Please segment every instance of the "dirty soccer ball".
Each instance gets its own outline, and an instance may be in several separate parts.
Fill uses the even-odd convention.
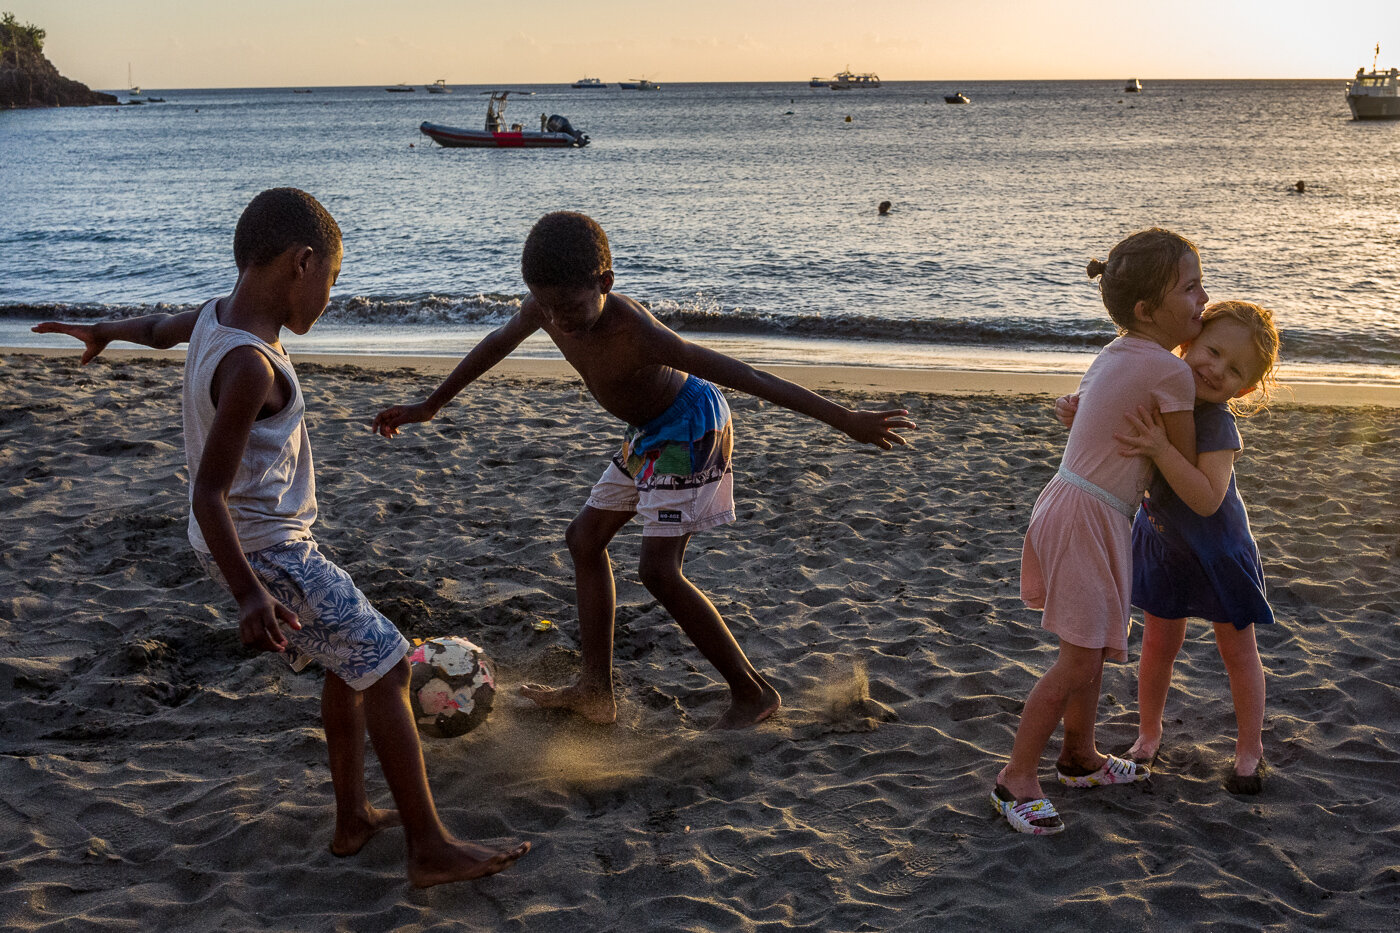
[[[456,636],[442,636],[428,639],[414,646],[408,656],[411,666],[410,698],[412,709],[419,731],[426,736],[441,738],[460,736],[480,725],[491,710],[495,692],[495,684],[491,663],[482,649],[465,638]]]

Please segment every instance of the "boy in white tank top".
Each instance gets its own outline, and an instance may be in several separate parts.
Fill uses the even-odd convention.
[[[506,868],[531,848],[528,842],[503,851],[456,839],[440,822],[430,791],[408,695],[408,644],[392,622],[376,611],[344,571],[320,554],[310,531],[316,515],[315,484],[301,388],[279,337],[283,327],[304,335],[324,310],[341,265],[341,232],[333,219],[313,197],[295,188],[262,191],[246,208],[236,227],[234,249],[239,276],[232,294],[193,311],[85,325],[44,323],[34,331],[66,333],[85,343],[84,365],[115,339],[162,349],[188,341],[183,394],[184,431],[191,483],[189,537],[201,561],[238,601],[241,640],[253,648],[284,653],[297,671],[314,658],[325,668],[322,711],[336,801],[336,825],[330,851],[341,856],[354,854],[380,829],[402,823],[407,835],[408,879],[417,887],[482,877]],[[398,810],[375,809],[365,796],[363,772],[367,728]]]

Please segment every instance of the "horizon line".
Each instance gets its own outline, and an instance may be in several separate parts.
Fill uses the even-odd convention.
[[[1354,75],[1314,77],[1280,76],[1276,77],[1203,77],[1181,78],[1144,77],[1131,75],[1124,78],[880,78],[882,84],[951,83],[1116,83],[1135,78],[1143,82],[1172,83],[1239,81],[1347,81]],[[144,90],[266,90],[308,88],[343,89],[394,87],[403,84],[413,87],[431,85],[431,80],[422,82],[376,82],[356,84],[281,84],[225,86],[173,86],[139,85]],[[809,79],[771,79],[671,80],[654,82],[660,85],[749,84],[794,85],[810,89]],[[447,87],[497,87],[509,85],[572,87],[570,81],[465,81],[447,83]],[[101,91],[126,91],[130,88],[92,88]],[[605,83],[614,84],[628,79],[616,79]]]

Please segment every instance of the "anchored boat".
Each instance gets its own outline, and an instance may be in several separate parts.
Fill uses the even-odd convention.
[[[566,118],[559,115],[541,116],[539,131],[525,130],[522,124],[516,123],[507,127],[504,119],[509,91],[492,92],[488,106],[484,129],[461,128],[426,122],[420,123],[420,132],[444,147],[497,148],[565,148],[586,146],[590,140],[587,135],[574,129]]]
[[[1354,120],[1400,119],[1400,69],[1392,68],[1388,71],[1379,71],[1376,67],[1379,55],[1379,45],[1377,43],[1372,71],[1366,72],[1363,68],[1359,68],[1353,81],[1346,86],[1346,99]]]
[[[844,71],[838,73],[829,85],[834,90],[844,90],[882,87],[878,75],[871,73],[858,74],[851,71],[848,66]]]

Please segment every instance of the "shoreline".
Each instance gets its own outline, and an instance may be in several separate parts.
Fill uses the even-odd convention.
[[[1074,392],[1081,374],[945,369],[924,369],[834,364],[759,364],[759,368],[817,391],[875,392],[957,396],[978,395],[1013,396],[1041,395],[1056,396]],[[1273,404],[1282,405],[1400,408],[1400,386],[1336,382],[1296,382],[1287,384]],[[292,350],[293,362],[329,366],[344,366],[380,372],[407,369],[431,375],[445,375],[457,365],[461,357],[365,354],[300,353]],[[578,376],[563,359],[508,357],[481,378],[518,377],[572,381]],[[142,358],[184,359],[183,349],[107,348],[102,355],[112,360]],[[77,357],[79,350],[36,347],[3,347],[0,355],[36,355],[50,358]]]

